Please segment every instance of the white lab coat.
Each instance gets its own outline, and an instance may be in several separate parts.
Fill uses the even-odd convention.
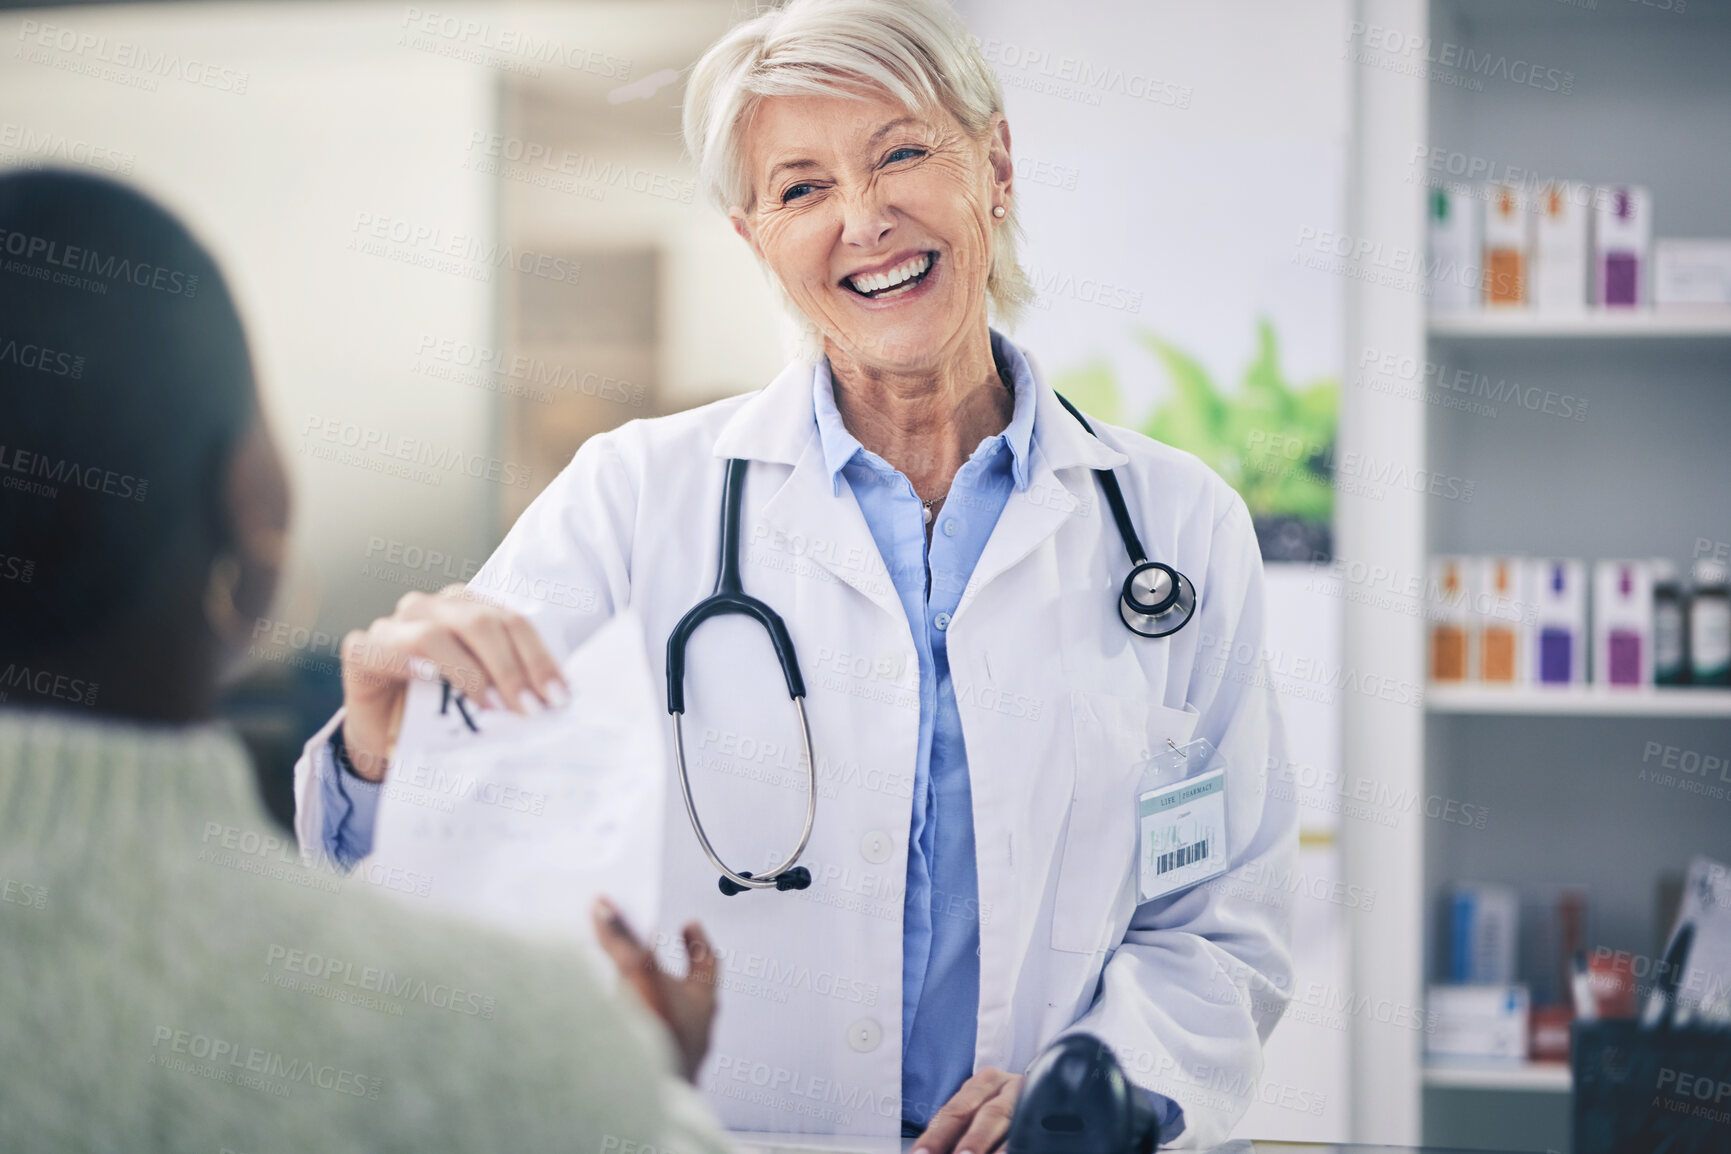
[[[1283,884],[1296,857],[1296,807],[1266,790],[1266,768],[1282,751],[1275,697],[1261,672],[1264,632],[1261,558],[1244,501],[1193,456],[1098,421],[1091,437],[1040,384],[1027,490],[1011,494],[949,627],[947,645],[969,765],[979,884],[980,986],[975,1064],[1021,1072],[1059,1033],[1078,1028],[1104,1037],[1134,1079],[1182,1104],[1185,1146],[1222,1141],[1251,1102],[1265,1038],[1283,1011],[1290,985],[1289,901]],[[531,618],[559,658],[627,604],[645,620],[656,677],[664,678],[667,633],[715,585],[724,457],[749,458],[742,519],[744,588],[784,616],[800,658],[820,778],[809,890],[723,896],[672,792],[663,853],[663,944],[688,917],[702,920],[724,959],[719,1018],[700,1084],[730,1129],[894,1135],[899,1127],[903,898],[921,689],[911,627],[851,489],[832,489],[813,414],[811,365],[795,362],[761,391],[593,436],[515,525],[473,583]],[[690,647],[685,732],[699,811],[721,854],[736,869],[761,871],[777,863],[798,835],[805,805],[797,723],[762,629],[737,616],[705,622]],[[1229,762],[1227,796],[1231,876],[1139,905],[1133,873],[1138,762],[1193,735],[1211,740]],[[1091,469],[1115,467],[1144,546],[1194,579],[1201,600],[1195,621],[1165,640],[1131,635],[1117,615],[1118,590],[1130,564]],[[317,852],[321,802],[314,772],[331,772],[325,729],[297,768],[297,829],[308,852]],[[965,910],[962,899],[936,894],[934,916]]]

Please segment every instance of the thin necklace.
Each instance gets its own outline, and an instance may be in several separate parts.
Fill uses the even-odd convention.
[[[945,494],[929,499],[922,498],[923,515],[925,524],[930,525],[933,519],[935,506],[947,496],[947,489]],[[1014,395],[1014,383],[1001,366],[996,365],[1000,381],[1004,384],[1007,391]]]

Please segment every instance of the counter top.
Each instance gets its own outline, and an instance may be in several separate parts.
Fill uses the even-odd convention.
[[[889,1138],[879,1139],[817,1135],[732,1132],[730,1136],[740,1154],[910,1154],[915,1140],[911,1138]],[[1378,1154],[1468,1154],[1456,1148],[1432,1146],[1406,1147],[1380,1145],[1234,1140],[1223,1145],[1197,1150],[1194,1154]],[[1496,1154],[1489,1151],[1477,1150],[1470,1154]]]

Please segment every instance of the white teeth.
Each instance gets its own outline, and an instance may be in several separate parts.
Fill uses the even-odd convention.
[[[850,283],[859,291],[863,293],[879,292],[892,287],[922,274],[929,268],[931,258],[929,253],[924,253],[885,273],[869,274],[850,278]]]

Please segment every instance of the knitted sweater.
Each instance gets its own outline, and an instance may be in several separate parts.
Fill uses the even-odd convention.
[[[343,1151],[580,1151],[584,1154],[710,1154],[727,1148],[695,1092],[671,1076],[671,1047],[660,1025],[625,995],[609,995],[575,954],[436,918],[369,889],[422,889],[426,878],[341,878],[300,865],[292,838],[273,827],[256,801],[244,751],[219,727],[155,728],[0,708],[0,1150],[278,1154]]]

